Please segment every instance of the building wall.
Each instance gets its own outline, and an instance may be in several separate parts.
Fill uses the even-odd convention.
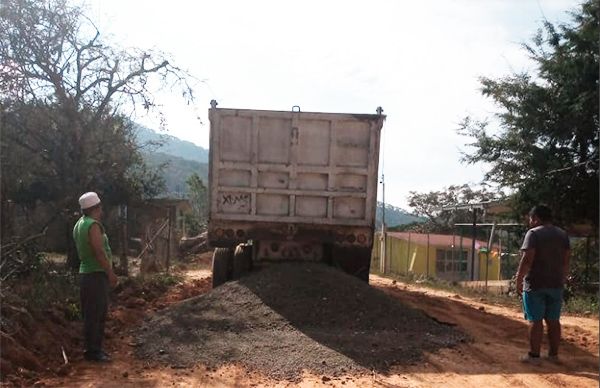
[[[479,267],[479,279],[475,280],[486,280],[486,260],[488,260],[488,273],[487,280],[501,280],[500,269],[500,262],[498,253],[494,251],[489,253],[489,260],[486,253],[480,251],[479,258],[480,262]]]
[[[388,270],[393,273],[400,274],[414,273],[415,274],[428,274],[427,269],[429,266],[429,276],[435,276],[435,259],[436,255],[435,248],[431,245],[427,253],[427,246],[420,245],[404,240],[387,236],[387,244]],[[373,248],[371,268],[379,272],[379,267],[381,244],[379,237],[377,237]],[[429,252],[429,262],[426,260]]]
[[[388,236],[387,239],[387,249],[388,267],[385,273],[400,274],[404,274],[427,275],[437,277],[444,278],[446,274],[436,274],[436,267],[437,249],[451,250],[451,247],[438,247],[430,245],[428,253],[427,245],[420,245],[409,241]],[[497,252],[490,252],[488,267],[488,280],[500,280],[500,263]],[[380,235],[376,234],[373,248],[371,264],[371,270],[375,272],[380,272],[381,242]],[[486,280],[486,266],[487,254],[481,251],[475,264],[475,280]],[[449,280],[470,280],[470,271],[471,251],[465,249],[467,253],[467,271],[453,277],[445,277]]]

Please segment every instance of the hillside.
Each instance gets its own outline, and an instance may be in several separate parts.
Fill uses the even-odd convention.
[[[407,224],[414,222],[424,222],[425,218],[417,216],[412,214],[407,211],[389,204],[386,204],[385,209],[385,217],[387,226],[390,227]],[[383,202],[378,202],[376,212],[376,227],[381,229],[381,223],[383,206]]]
[[[195,171],[204,182],[208,182],[208,164],[186,159],[161,152],[143,152],[143,156],[147,164],[152,167],[157,167],[166,163],[163,176],[165,180],[168,195],[177,197],[181,196],[187,192],[187,188],[186,181]]]
[[[186,181],[193,172],[197,173],[204,182],[208,183],[208,150],[204,148],[170,135],[157,133],[153,130],[138,124],[134,124],[134,128],[138,144],[157,143],[163,143],[159,146],[149,146],[142,154],[147,164],[151,167],[157,167],[166,163],[163,176],[165,180],[167,191],[164,195],[175,196],[181,196],[187,192],[187,188]]]
[[[156,151],[162,153],[193,161],[200,163],[208,163],[208,150],[202,147],[198,146],[191,142],[183,140],[168,134],[160,134],[153,130],[138,124],[134,124],[134,130],[136,134],[138,144],[142,144],[150,142],[162,142],[163,144],[156,149]]]

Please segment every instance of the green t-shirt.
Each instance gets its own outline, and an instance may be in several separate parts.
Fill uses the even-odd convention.
[[[105,271],[96,259],[89,240],[89,231],[91,226],[95,223],[99,225],[102,232],[104,249],[106,257],[110,265],[112,265],[112,253],[106,233],[101,223],[90,217],[84,215],[76,223],[73,230],[73,236],[80,261],[80,268],[79,273],[88,273]]]

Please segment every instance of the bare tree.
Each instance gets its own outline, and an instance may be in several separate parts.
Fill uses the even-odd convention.
[[[162,182],[158,173],[147,168],[141,156],[130,119],[135,109],[160,110],[156,98],[157,88],[179,93],[189,102],[194,97],[188,82],[190,75],[177,67],[161,52],[136,49],[121,49],[103,41],[101,33],[80,7],[71,4],[65,0],[3,0],[0,4],[0,126],[2,130],[2,190],[0,198],[4,207],[6,201],[29,204],[42,201],[56,208],[56,217],[66,218],[77,208],[76,199],[81,192],[88,190],[100,191],[107,202],[122,203],[147,195],[157,194]],[[45,224],[53,220],[38,221]]]
[[[6,141],[14,141],[21,151],[38,155],[55,170],[56,175],[63,177],[62,187],[76,185],[78,190],[95,182],[90,177],[90,167],[95,168],[94,174],[103,175],[103,167],[113,168],[120,164],[131,165],[133,161],[121,158],[107,164],[109,150],[98,154],[97,150],[111,147],[115,141],[124,143],[131,152],[137,151],[131,135],[131,129],[124,117],[126,109],[153,109],[157,106],[151,85],[159,85],[164,88],[177,88],[186,99],[193,99],[192,91],[187,82],[189,75],[171,64],[163,53],[136,49],[122,50],[104,43],[97,28],[83,13],[81,8],[71,5],[66,0],[4,0],[0,5],[0,93],[4,123],[13,127],[4,133]],[[37,112],[38,120],[32,120],[32,110]]]
[[[16,101],[53,102],[67,109],[79,110],[85,107],[93,111],[91,122],[96,122],[104,114],[117,113],[125,100],[130,100],[132,106],[142,106],[147,109],[154,106],[153,90],[149,88],[151,76],[156,78],[163,87],[179,86],[185,98],[192,98],[192,91],[185,80],[190,76],[171,64],[163,53],[136,49],[120,50],[103,43],[100,33],[92,22],[82,12],[81,8],[72,6],[64,0],[4,0],[0,6],[0,56],[1,62],[0,91],[4,96]]]

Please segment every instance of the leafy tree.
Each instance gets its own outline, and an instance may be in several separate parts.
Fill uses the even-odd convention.
[[[433,191],[426,193],[419,193],[412,190],[408,197],[408,205],[413,208],[416,214],[428,218],[425,223],[410,224],[401,229],[424,233],[450,233],[453,229],[453,224],[457,222],[472,222],[472,213],[467,210],[442,210],[442,207],[457,205],[480,203],[505,198],[502,192],[497,193],[490,191],[484,186],[480,189],[471,188],[469,185],[464,184],[462,185],[452,185],[439,191]],[[478,223],[482,220],[483,215],[479,212],[478,217]]]
[[[582,291],[590,293],[597,293],[598,289],[599,271],[600,264],[597,258],[599,257],[599,243],[598,239],[586,238],[576,239],[571,243],[571,251],[570,274],[572,278],[568,285],[571,293],[578,293]],[[595,285],[590,288],[590,284]]]
[[[208,215],[209,206],[208,197],[208,189],[204,184],[204,183],[197,173],[193,173],[186,181],[188,188],[189,197],[192,205],[193,214],[185,220],[189,228],[190,234],[197,234],[206,226]]]
[[[588,0],[575,12],[571,13],[573,22],[556,26],[546,21],[531,43],[523,45],[537,65],[535,74],[513,74],[499,79],[481,78],[482,94],[492,99],[499,108],[498,118],[499,128],[492,129],[487,121],[466,117],[458,131],[473,138],[472,152],[463,155],[467,163],[485,162],[492,166],[485,178],[515,190],[514,207],[520,215],[537,203],[544,202],[554,209],[559,224],[591,223],[597,231],[599,203],[598,159],[599,43],[599,5],[597,1]]]
[[[79,7],[72,5],[65,0],[4,0],[0,5],[0,109],[2,129],[2,203],[9,201],[32,205],[39,201],[51,204],[63,217],[77,209],[77,196],[85,190],[99,191],[107,203],[121,203],[156,194],[162,189],[162,181],[158,173],[146,167],[140,155],[140,147],[136,145],[128,115],[137,108],[156,109],[152,85],[179,86],[185,98],[192,98],[191,90],[186,83],[187,74],[171,64],[162,53],[135,49],[122,50],[102,42],[100,33]]]

